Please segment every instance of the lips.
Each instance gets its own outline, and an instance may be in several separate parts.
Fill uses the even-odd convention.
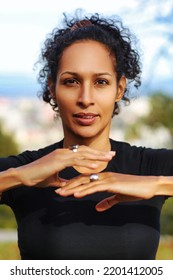
[[[89,125],[93,124],[98,116],[98,114],[90,113],[78,112],[80,113],[76,113],[73,115],[77,122],[81,125]]]
[[[85,118],[92,118],[98,116],[97,114],[91,113],[86,113],[80,112],[82,113],[78,113],[74,114],[74,117]]]

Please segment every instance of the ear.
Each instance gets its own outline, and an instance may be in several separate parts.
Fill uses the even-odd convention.
[[[55,85],[51,79],[49,79],[48,82],[49,89],[50,95],[51,95],[53,100],[56,101],[55,87]]]
[[[115,102],[117,102],[121,100],[124,94],[126,87],[126,77],[124,76],[122,76],[119,81],[118,84],[118,88]]]

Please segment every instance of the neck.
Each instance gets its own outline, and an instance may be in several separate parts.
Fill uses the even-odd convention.
[[[78,145],[82,145],[89,146],[89,147],[97,149],[97,150],[108,151],[111,149],[110,139],[108,138],[101,138],[103,139],[96,137],[95,139],[85,138],[86,139],[82,138],[80,139],[79,137],[73,138],[75,139],[64,137],[63,147],[67,147],[78,144]]]
[[[109,138],[105,139],[101,139],[97,137],[95,138],[97,139],[81,139],[78,137],[75,139],[68,141],[68,139],[64,137],[63,147],[68,147],[76,144],[88,146],[97,150],[104,151],[110,151],[111,149],[110,139]],[[74,166],[72,167],[78,171],[78,172],[82,174],[86,174],[91,173],[91,169],[83,167],[78,166]],[[108,163],[109,162],[99,162],[98,167],[93,171],[97,173],[100,172],[105,169]]]

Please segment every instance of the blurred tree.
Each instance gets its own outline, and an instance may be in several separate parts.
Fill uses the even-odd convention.
[[[169,131],[173,140],[173,96],[166,95],[165,93],[161,92],[155,92],[157,93],[153,93],[149,98],[150,108],[150,113],[146,116],[140,119],[140,123],[143,123],[148,126],[152,127],[152,129],[158,128],[159,126],[163,126],[167,128]]]
[[[173,140],[173,97],[160,92],[153,94],[150,98],[151,110],[149,115],[144,118],[143,117],[143,122],[154,129],[162,125],[166,127],[169,131]],[[168,199],[163,208],[162,214],[161,217],[161,230],[162,234],[172,234],[173,236],[173,199]]]
[[[15,218],[14,214],[9,206],[5,205],[1,205],[0,208],[0,228],[15,228],[17,227]]]
[[[10,155],[15,154],[16,154],[20,151],[19,150],[18,146],[14,139],[12,135],[4,132],[3,127],[1,121],[0,123],[0,155],[1,157]]]
[[[168,129],[173,139],[173,96],[169,95],[164,94],[166,93],[160,92],[155,92],[149,96],[150,111],[149,111],[148,115],[138,118],[135,124],[132,125],[127,127],[126,137],[133,139],[136,138],[140,138],[140,132],[146,126],[153,130],[157,129],[160,127],[164,127]],[[173,198],[169,198],[164,205],[161,217],[161,233],[164,234],[168,234],[173,235]],[[173,140],[172,142],[172,147],[169,148],[173,148]]]
[[[155,132],[162,128],[163,136],[162,138],[164,147],[169,148],[173,148],[173,140],[172,142],[173,136],[173,96],[167,94],[163,92],[154,92],[149,95],[148,99],[149,107],[149,111],[147,114],[140,117],[131,125],[128,124],[128,125],[125,130],[125,138],[128,142],[129,141],[137,139],[141,139],[144,131],[150,135],[150,140],[152,143],[153,138],[152,137],[154,130]],[[167,139],[166,135],[166,131],[169,136]],[[156,132],[154,137],[156,137]]]
[[[18,146],[14,139],[13,140],[13,136],[10,134],[5,133],[3,129],[2,123],[0,121],[0,157],[5,157],[9,155],[16,154],[19,152]],[[8,206],[5,205],[0,207],[0,228],[15,228],[16,226],[16,224],[13,212],[12,211]]]
[[[162,212],[161,219],[161,232],[162,234],[166,234],[173,235],[173,198],[169,198],[171,199],[168,199],[164,205]]]

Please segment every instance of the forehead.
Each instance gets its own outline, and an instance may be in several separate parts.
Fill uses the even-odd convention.
[[[62,55],[60,65],[60,69],[58,70],[62,71],[67,68],[69,68],[74,71],[79,70],[86,69],[90,70],[92,69],[96,71],[105,71],[106,69],[110,71],[114,71],[115,58],[111,55],[110,50],[104,45],[103,44],[96,41],[88,40],[84,40],[86,41],[81,41],[73,43],[73,44],[65,49]]]

